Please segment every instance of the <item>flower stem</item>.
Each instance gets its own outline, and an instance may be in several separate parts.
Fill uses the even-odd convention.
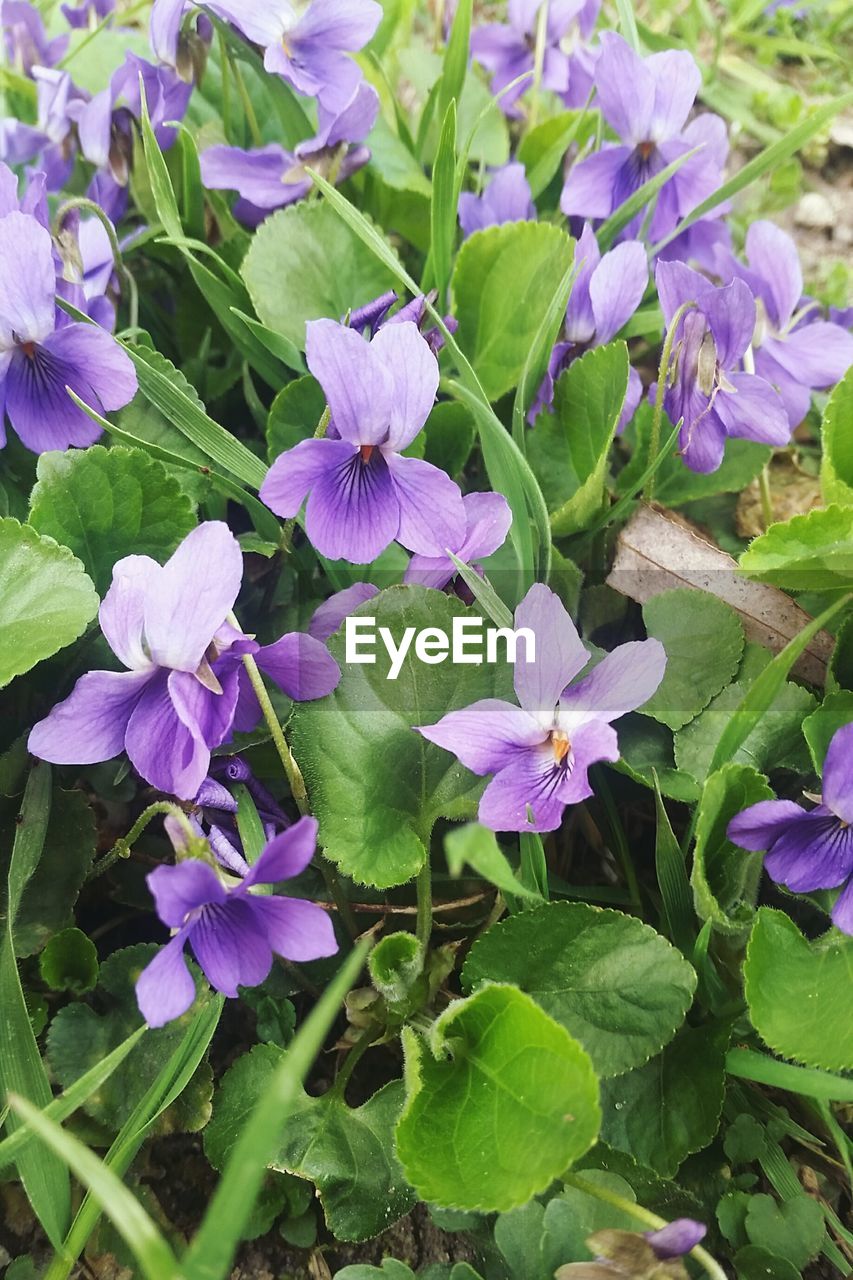
[[[287,742],[282,728],[254,657],[250,654],[243,654],[242,660],[249,679],[260,705],[263,715],[280,758],[296,805],[302,815],[308,814],[310,810],[304,779]]]
[[[600,1185],[568,1172],[561,1179],[565,1184],[610,1205],[654,1230],[659,1230],[668,1225],[667,1221],[634,1202],[630,1201]],[[690,1250],[690,1255],[705,1271],[714,1280],[727,1280],[726,1274],[720,1265],[699,1245]]]
[[[536,125],[538,116],[539,98],[544,65],[545,47],[549,14],[549,0],[542,0],[537,17],[532,88],[528,118],[528,130],[532,130]]]
[[[648,462],[651,467],[656,462],[659,450],[664,399],[675,337],[679,324],[688,310],[695,308],[697,304],[692,301],[687,301],[680,306],[675,313],[666,332],[659,368],[649,447]],[[656,470],[649,477],[644,496],[649,503],[653,498]]]
[[[428,848],[424,863],[418,874],[416,883],[417,901],[416,936],[421,944],[423,956],[425,957],[432,930],[432,899],[431,868]]]
[[[153,818],[159,814],[172,816],[181,824],[188,839],[193,840],[195,836],[184,811],[175,803],[168,801],[157,801],[148,806],[137,819],[126,836],[116,841],[112,848],[90,869],[87,879],[95,878],[107,870],[117,861],[128,857],[133,845]]]
[[[378,1034],[377,1028],[374,1024],[364,1028],[347,1055],[334,1081],[330,1091],[335,1097],[342,1098],[347,1085],[357,1064]]]
[[[115,268],[118,274],[127,284],[130,329],[138,329],[138,292],[135,280],[124,261],[114,226],[105,211],[93,201],[85,197],[73,197],[62,204],[56,213],[53,224],[54,237],[58,236],[66,215],[74,209],[84,210],[98,218],[107,234],[111,249]]]

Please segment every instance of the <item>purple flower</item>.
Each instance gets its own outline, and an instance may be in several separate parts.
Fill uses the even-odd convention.
[[[600,150],[574,165],[563,188],[560,205],[566,215],[594,219],[607,217],[647,180],[701,143],[703,149],[676,172],[660,191],[649,231],[654,241],[672,231],[680,219],[719,187],[727,148],[725,124],[714,115],[703,115],[684,127],[702,81],[700,73],[691,53],[671,50],[641,58],[617,33],[605,32],[601,35],[602,52],[596,65],[595,82],[599,104],[605,119],[621,140],[621,144],[604,143]],[[622,234],[633,237],[640,220],[639,215]]]
[[[335,593],[320,605],[313,613],[308,628],[308,634],[323,642],[336,632],[344,620],[362,604],[376,596],[380,589],[371,583],[357,582],[349,587]]]
[[[437,724],[417,728],[430,741],[454,753],[464,765],[477,775],[495,774],[479,801],[479,822],[497,831],[549,831],[559,827],[565,806],[579,802],[593,793],[586,776],[591,765],[601,760],[614,761],[619,757],[618,739],[610,722],[643,704],[655,692],[664,675],[667,655],[657,639],[627,643],[609,654],[578,684],[568,684],[586,665],[590,656],[562,602],[548,587],[536,583],[515,610],[515,629],[526,628],[535,635],[535,651],[528,650],[520,636],[514,671],[514,688],[520,706],[496,699],[486,699],[444,716]]]
[[[548,10],[541,84],[543,88],[558,94],[567,106],[579,108],[587,99],[592,83],[592,59],[579,40],[589,38],[598,15],[601,0],[551,0]],[[515,116],[520,114],[515,104],[532,82],[530,77],[507,92],[501,92],[520,76],[533,71],[536,34],[542,0],[508,0],[508,24],[489,23],[474,31],[471,38],[471,55],[492,73],[491,88],[494,95],[500,94],[500,105],[507,114]]]
[[[788,416],[776,391],[764,378],[737,370],[752,340],[757,309],[747,284],[739,279],[722,288],[713,287],[703,276],[679,262],[659,262],[656,269],[656,282],[666,325],[670,324],[679,307],[690,300],[698,305],[685,313],[679,322],[674,349],[674,368],[663,402],[672,423],[682,422],[679,440],[684,461],[692,470],[703,473],[714,472],[722,462],[727,437],[745,438],[773,446],[785,446],[791,436]]]
[[[655,1231],[643,1233],[614,1229],[605,1229],[595,1232],[585,1240],[586,1246],[595,1255],[592,1262],[571,1263],[558,1268],[555,1280],[616,1280],[688,1280],[688,1274],[680,1259],[703,1239],[707,1231],[704,1225],[693,1219],[680,1218]]]
[[[358,145],[373,127],[379,107],[378,95],[372,86],[361,80],[350,98],[338,113],[328,112],[321,103],[318,109],[319,131],[315,137],[300,144],[291,153],[275,142],[253,150],[216,144],[202,152],[200,159],[203,183],[209,188],[236,190],[240,196],[233,209],[234,216],[249,226],[256,226],[273,210],[290,204],[308,195],[314,186],[306,167],[324,172],[337,183],[346,180],[370,159],[369,149]]]
[[[139,1008],[149,1026],[158,1027],[184,1014],[195,1000],[195,985],[183,955],[187,941],[211,986],[230,998],[237,997],[239,987],[257,987],[269,974],[274,954],[299,963],[335,954],[338,950],[331,919],[319,905],[301,899],[251,892],[256,886],[269,885],[298,876],[308,866],[316,847],[317,821],[305,816],[266,845],[256,862],[236,884],[205,862],[195,858],[157,868],[146,878],[162,923],[177,931],[141,974],[135,986]]]
[[[803,278],[796,246],[792,237],[771,222],[762,220],[751,224],[746,237],[747,268],[731,256],[721,257],[717,271],[724,279],[741,278],[748,284],[756,300],[757,318],[753,341],[756,372],[778,389],[793,432],[810,408],[812,390],[831,387],[842,378],[853,361],[853,337],[839,324],[814,318],[815,304],[803,298]]]
[[[609,343],[637,309],[646,290],[649,274],[646,252],[640,241],[626,241],[601,256],[594,232],[587,222],[576,244],[575,261],[581,264],[569,298],[562,340],[555,345],[550,358],[548,369],[527,419],[532,425],[542,408],[552,406],[555,382],[572,361],[591,349]],[[638,373],[631,367],[620,429],[629,421],[636,409],[642,393],[642,384]]]
[[[68,36],[64,35],[48,40],[42,18],[33,5],[24,0],[0,0],[0,18],[8,60],[11,66],[27,76],[31,75],[34,66],[51,67],[63,57],[68,45]]]
[[[81,0],[75,7],[67,3],[61,5],[61,10],[68,24],[73,28],[91,28],[95,27],[110,15],[115,10],[115,0]]]
[[[518,221],[535,220],[536,214],[524,166],[516,161],[494,170],[489,182],[481,196],[466,192],[459,196],[458,217],[465,237],[489,226]]]
[[[382,16],[382,7],[374,0],[313,0],[301,13],[287,0],[217,0],[207,7],[235,25],[247,39],[264,48],[264,64],[267,71],[280,74],[299,92],[334,105],[351,94],[362,74],[347,54],[358,51],[372,38]]]
[[[663,1261],[682,1256],[688,1253],[700,1243],[707,1233],[707,1227],[696,1220],[688,1218],[680,1218],[653,1232],[644,1233],[645,1238],[652,1247],[658,1259]]]
[[[438,363],[413,322],[385,324],[368,344],[355,330],[324,318],[306,324],[306,354],[308,367],[323,388],[338,438],[308,439],[282,454],[271,466],[260,492],[261,499],[280,517],[295,517],[307,495],[305,526],[310,541],[323,556],[358,563],[369,563],[396,538],[411,551],[436,555],[448,546],[457,545],[464,532],[465,520],[460,491],[445,473],[425,461],[401,455],[419,433],[433,405],[439,381]]]
[[[98,438],[102,430],[67,396],[66,385],[99,412],[121,408],[131,400],[138,386],[133,363],[109,333],[94,324],[73,323],[57,309],[55,270],[50,233],[33,217],[17,211],[0,218],[0,404],[22,442],[34,452],[88,445]],[[0,444],[6,443],[0,411]]]
[[[194,799],[209,770],[211,751],[228,739],[233,729],[252,729],[260,716],[257,701],[242,669],[241,656],[251,652],[266,673],[292,697],[305,699],[323,696],[338,684],[339,669],[322,644],[308,636],[288,635],[263,649],[226,621],[240,589],[243,565],[239,545],[224,522],[207,522],[190,532],[163,567],[148,556],[128,556],[113,566],[113,581],[98,611],[101,631],[127,671],[93,671],[81,676],[71,694],[30,731],[29,750],[38,757],[59,764],[89,764],[111,759],[124,750],[141,776],[153,786],[184,799]]]
[[[503,494],[491,492],[476,492],[464,496],[462,500],[466,521],[465,535],[459,545],[449,547],[459,559],[478,568],[477,561],[492,554],[504,543],[512,521],[512,512]],[[457,567],[447,554],[432,556],[415,554],[410,560],[404,575],[404,582],[442,590],[457,577]]]
[[[749,807],[729,822],[727,834],[731,842],[751,851],[768,851],[763,865],[772,879],[797,893],[842,887],[832,910],[832,923],[843,932],[853,935],[853,772],[853,723],[839,729],[831,739],[824,763],[821,803],[809,812],[790,800],[763,801]]]

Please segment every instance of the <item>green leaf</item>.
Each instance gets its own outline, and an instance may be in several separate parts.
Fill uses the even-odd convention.
[[[564,536],[584,530],[599,512],[604,502],[609,449],[620,417],[628,383],[629,364],[626,344],[620,341],[590,351],[569,366],[556,382],[553,411],[541,412],[527,439],[527,450],[531,465],[540,483],[550,515],[551,530],[555,536]]]
[[[0,1104],[4,1104],[9,1094],[15,1092],[43,1109],[52,1101],[52,1092],[33,1032],[18,972],[13,945],[13,929],[25,886],[38,866],[47,834],[51,792],[51,770],[47,764],[35,764],[28,777],[10,860],[6,889],[5,921],[0,932]],[[70,1181],[62,1161],[53,1154],[34,1144],[28,1144],[15,1155],[18,1174],[35,1212],[54,1248],[59,1247],[71,1216]],[[10,1114],[5,1121],[7,1135],[12,1135],[21,1124],[16,1115]]]
[[[94,815],[82,791],[64,791],[55,787],[52,798],[45,846],[39,863],[27,881],[16,916],[13,933],[16,955],[24,958],[42,949],[52,936],[72,923],[72,910],[91,866],[95,854],[96,836]]]
[[[853,691],[845,689],[828,695],[817,709],[803,721],[803,732],[807,742],[816,773],[822,777],[824,760],[832,738],[839,728],[853,722]]]
[[[799,685],[787,683],[781,687],[745,739],[731,755],[732,762],[748,764],[762,772],[781,767],[804,770],[808,764],[801,733],[803,721],[816,706],[814,695]],[[675,735],[675,759],[679,767],[701,782],[709,776],[715,759],[734,716],[738,715],[753,686],[737,680],[715,697],[703,712]]]
[[[724,1062],[729,1030],[711,1026],[683,1029],[660,1055],[636,1070],[602,1084],[602,1139],[667,1177],[673,1176],[686,1156],[702,1149],[710,1143],[717,1131],[723,1103],[725,1084]]]
[[[96,948],[87,935],[73,926],[53,936],[39,957],[39,968],[42,979],[52,991],[69,991],[76,994],[82,994],[93,989],[97,982],[99,965]]]
[[[439,308],[444,308],[451,272],[451,262],[456,235],[457,219],[456,162],[457,129],[456,98],[451,98],[444,114],[439,144],[433,168],[431,210],[431,259],[438,291]],[[458,20],[460,11],[467,10],[470,19],[471,0],[464,0],[456,14]]]
[[[686,953],[692,946],[695,936],[691,895],[684,855],[674,834],[662,798],[658,781],[655,774],[656,829],[655,860],[657,880],[661,893],[664,919],[669,937],[680,950]]]
[[[804,938],[792,920],[782,912],[763,907],[758,912],[747,949],[744,971],[746,996],[753,1025],[766,1044],[777,1054],[808,1066],[837,1071],[853,1070],[853,993],[849,976],[853,958],[853,939],[834,930],[811,942]]]
[[[40,455],[37,471],[38,481],[31,495],[29,524],[40,534],[52,536],[78,556],[102,596],[110,584],[113,564],[128,554],[148,555],[162,563],[196,523],[192,505],[162,465],[142,452],[119,447],[108,449],[96,445],[85,450],[73,449],[64,453],[50,452]]]
[[[286,384],[276,396],[271,405],[267,422],[268,457],[271,463],[283,452],[293,447],[302,440],[312,437],[326,405],[325,395],[317,382],[310,374]]]
[[[773,793],[762,776],[751,767],[731,763],[710,776],[703,790],[696,824],[694,857],[691,878],[695,909],[701,921],[710,920],[722,933],[737,934],[749,927],[753,914],[762,865],[762,856],[737,847],[727,838],[726,830],[732,818],[750,805],[773,798]]]
[[[527,179],[534,201],[542,194],[556,175],[572,143],[584,144],[594,131],[597,118],[597,111],[571,110],[560,112],[525,132],[519,144],[516,159],[525,166]]]
[[[684,769],[676,768],[672,733],[666,726],[635,712],[620,719],[618,731],[620,758],[613,766],[639,783],[653,789],[656,777],[662,794],[672,799],[693,804],[700,796],[700,784]]]
[[[853,507],[832,506],[795,516],[785,522],[771,525],[767,532],[756,538],[739,559],[740,570],[749,576],[787,591],[810,591],[819,592],[849,589],[853,584]]]
[[[732,679],[738,670],[744,647],[743,629],[736,613],[729,605],[707,592],[679,588],[656,595],[643,605],[643,617],[648,635],[659,640],[666,651],[667,661],[664,679],[654,695],[643,705],[642,711],[677,731],[695,717]]]
[[[142,943],[115,952],[101,965],[99,985],[101,1013],[82,1003],[68,1004],[55,1015],[48,1034],[47,1057],[55,1078],[67,1089],[96,1063],[124,1041],[141,1020],[133,988],[141,970],[157,951],[151,944]],[[177,1048],[196,1013],[210,1002],[209,990],[199,980],[197,1000],[192,1010],[161,1028],[150,1031],[98,1093],[85,1101],[82,1108],[97,1122],[115,1133],[127,1122],[142,1095],[158,1077],[164,1063]],[[197,1132],[209,1119],[213,1075],[205,1062],[198,1069],[191,1086],[183,1092],[179,1103],[159,1121],[159,1134],[178,1132]]]
[[[41,536],[12,517],[0,518],[0,688],[80,637],[97,611],[99,602],[94,586],[79,560],[66,548],[59,545],[51,538]]]
[[[853,367],[834,389],[824,409],[821,434],[821,440],[823,452],[821,463],[821,486],[825,502],[835,502],[848,506],[853,505],[853,445],[850,438],[849,424],[853,415]]]
[[[776,1254],[764,1249],[750,1245],[740,1248],[733,1259],[738,1280],[801,1280],[800,1270]]]
[[[780,1202],[765,1193],[751,1196],[745,1222],[746,1231],[753,1245],[771,1251],[801,1269],[820,1251],[825,1229],[824,1217],[820,1204],[805,1194]]]
[[[394,279],[388,269],[380,264],[326,202],[299,202],[272,215],[257,229],[240,270],[258,316],[265,325],[288,338],[301,351],[305,345],[305,322],[322,317],[339,318],[393,287]],[[385,241],[388,254],[396,256]]]
[[[450,874],[455,877],[461,876],[464,865],[470,866],[474,871],[503,892],[527,899],[533,902],[541,902],[541,895],[521,883],[499,846],[494,832],[472,822],[451,830],[445,835],[444,846]]]
[[[467,76],[472,15],[472,0],[460,0],[454,12],[450,35],[445,49],[442,73],[438,91],[437,108],[439,119],[444,120],[452,102],[458,102],[461,98]]]
[[[582,1044],[600,1078],[622,1074],[649,1060],[674,1036],[691,1004],[696,984],[695,972],[679,952],[651,928],[630,915],[559,900],[513,916],[493,926],[474,943],[463,970],[463,987],[469,991],[486,981],[513,983],[523,990]]]
[[[488,228],[469,237],[460,248],[452,283],[456,314],[460,323],[456,340],[466,353],[489,399],[495,400],[518,384],[528,349],[534,340],[554,290],[554,281],[562,278],[572,265],[572,241],[562,230],[544,223],[514,222]]]
[[[443,470],[452,477],[461,473],[474,446],[475,428],[471,412],[464,406],[448,400],[436,404],[428,417],[424,431],[424,456],[426,460]]]
[[[518,382],[513,405],[512,429],[514,438],[522,451],[527,452],[527,417],[548,368],[550,357],[565,319],[566,309],[577,273],[573,244],[573,262],[556,286],[535,337],[528,350]]]
[[[483,785],[447,751],[427,742],[412,726],[434,723],[447,712],[498,692],[511,668],[502,665],[498,671],[486,665],[425,665],[409,650],[396,679],[389,679],[390,659],[377,635],[375,665],[365,665],[345,662],[345,637],[340,633],[330,639],[329,650],[340,662],[343,674],[337,689],[327,699],[295,705],[291,725],[291,747],[304,775],[325,852],[351,879],[382,888],[405,882],[416,874],[425,860],[432,826],[438,817],[473,818]],[[450,636],[454,618],[475,616],[457,600],[419,587],[395,585],[355,611],[354,617],[376,617],[376,627],[387,627],[398,646],[405,628],[439,627]]]
[[[453,1002],[432,1026],[428,1049],[411,1029],[405,1033],[407,1104],[397,1127],[397,1151],[406,1175],[423,1199],[446,1207],[504,1211],[529,1200],[587,1151],[596,1138],[600,1122],[596,1079],[589,1058],[579,1044],[528,996],[511,986],[489,985],[464,1000]]]

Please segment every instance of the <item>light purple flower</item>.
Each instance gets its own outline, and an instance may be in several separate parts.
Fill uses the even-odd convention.
[[[188,943],[211,986],[230,998],[238,996],[238,988],[258,986],[268,976],[275,954],[297,963],[334,955],[338,949],[330,916],[317,904],[298,898],[251,892],[256,886],[269,885],[296,877],[307,867],[316,849],[317,821],[305,816],[286,831],[275,837],[236,885],[200,859],[188,859],[171,866],[159,866],[146,878],[161,921],[176,933],[141,973],[136,986],[138,1006],[149,1026],[158,1027],[184,1014],[195,1000],[195,985],[184,958],[184,946]]]
[[[575,259],[580,265],[568,302],[562,338],[553,348],[547,371],[527,420],[532,424],[542,409],[552,405],[555,384],[560,374],[577,358],[588,350],[609,343],[637,310],[648,284],[649,272],[646,252],[640,241],[626,241],[601,256],[594,232],[587,222],[576,244]],[[642,394],[642,384],[638,373],[631,367],[620,429],[629,421],[636,409]]]
[[[674,348],[674,372],[665,393],[664,406],[672,423],[682,422],[679,440],[684,461],[692,470],[703,473],[713,472],[721,465],[727,437],[745,438],[773,446],[784,446],[790,438],[790,427],[783,403],[770,383],[753,374],[737,371],[754,335],[756,308],[750,289],[739,279],[722,288],[714,287],[701,275],[679,262],[659,262],[656,269],[656,282],[666,325],[670,324],[681,304],[690,301],[698,304],[679,321]]]
[[[707,1227],[696,1220],[688,1218],[680,1218],[655,1231],[644,1233],[646,1238],[659,1260],[664,1261],[685,1255],[698,1245],[707,1233]]]
[[[138,386],[133,363],[109,333],[95,324],[73,323],[56,308],[55,268],[50,234],[34,217],[13,211],[0,220],[0,444],[6,442],[2,424],[2,406],[21,441],[34,452],[88,445],[98,438],[102,430],[67,396],[66,385],[99,413],[120,408],[131,400]]]
[[[28,76],[32,74],[33,66],[51,67],[63,57],[68,45],[68,36],[64,34],[48,41],[42,18],[34,6],[25,0],[0,0],[0,24],[2,28],[7,56],[11,67]]]
[[[621,140],[620,144],[604,143],[599,151],[573,165],[563,189],[560,205],[566,215],[591,219],[606,218],[645,182],[700,143],[703,149],[681,167],[660,190],[649,232],[654,241],[672,231],[681,219],[720,185],[727,148],[726,128],[721,118],[706,114],[685,125],[701,84],[701,74],[690,52],[671,50],[641,58],[616,32],[603,32],[601,36],[602,51],[596,65],[595,79],[598,101],[605,119]],[[628,237],[636,235],[639,215],[622,234]]]
[[[76,6],[67,3],[61,4],[61,10],[70,27],[77,29],[96,27],[115,11],[115,0],[81,0]]]
[[[476,492],[465,495],[462,499],[466,522],[464,537],[458,546],[449,547],[460,560],[478,569],[478,561],[491,555],[504,543],[512,521],[512,512],[503,494],[491,492]],[[447,554],[432,556],[412,555],[404,575],[404,582],[442,590],[457,577],[457,567]]]
[[[323,642],[336,632],[344,620],[362,604],[379,594],[379,588],[372,583],[356,582],[349,587],[336,592],[320,605],[314,612],[308,625],[308,634]]]
[[[756,299],[757,315],[753,343],[756,372],[777,389],[785,406],[792,431],[800,424],[810,407],[812,390],[832,387],[842,378],[853,361],[853,336],[838,324],[815,317],[816,304],[803,297],[803,278],[796,246],[792,237],[771,222],[760,220],[751,224],[746,237],[747,267],[732,256],[719,255],[718,272],[724,280],[739,278],[746,281]]]
[[[103,635],[127,671],[94,671],[81,676],[71,694],[30,731],[29,750],[38,757],[59,764],[90,764],[110,759],[125,751],[141,776],[153,786],[184,799],[193,799],[209,770],[211,751],[229,739],[233,728],[253,728],[258,718],[257,701],[242,670],[241,655],[252,652],[265,672],[291,696],[306,699],[324,696],[338,683],[339,669],[322,644],[308,636],[288,635],[263,649],[226,622],[241,585],[243,564],[239,545],[224,522],[208,522],[191,531],[163,567],[148,556],[127,556],[115,564],[112,584],[100,606],[99,621]]]
[[[595,24],[601,0],[551,0],[548,10],[541,86],[560,96],[566,106],[579,108],[586,101],[591,87],[593,59],[580,41],[589,37]],[[500,105],[508,115],[516,116],[520,114],[515,102],[531,86],[532,76],[507,92],[502,92],[520,76],[533,71],[536,34],[542,0],[508,0],[508,24],[491,23],[474,30],[471,39],[471,56],[492,73],[491,86],[493,94],[500,95]]]
[[[832,737],[824,762],[821,804],[809,811],[788,800],[763,801],[749,807],[730,821],[727,832],[731,842],[751,851],[768,851],[763,865],[771,878],[796,893],[807,893],[815,890],[841,888],[832,910],[832,920],[836,927],[847,934],[853,934],[853,723],[842,727]]]
[[[536,212],[524,167],[521,163],[511,162],[493,171],[492,175],[481,196],[466,192],[459,196],[458,217],[465,237],[489,226],[518,221],[535,220]]]
[[[271,466],[260,492],[261,499],[280,517],[294,517],[308,496],[304,525],[310,541],[323,556],[358,563],[370,562],[395,539],[412,551],[433,555],[458,542],[464,534],[465,518],[460,491],[445,473],[421,459],[401,456],[423,427],[434,401],[439,379],[438,362],[413,322],[385,324],[369,343],[352,329],[323,318],[306,324],[306,355],[308,367],[323,388],[338,438],[308,439],[282,454]]]
[[[528,653],[520,637],[514,672],[514,687],[519,706],[497,699],[486,699],[444,716],[437,724],[417,728],[426,739],[454,753],[465,766],[479,776],[494,774],[479,803],[479,822],[496,831],[549,831],[558,828],[566,805],[579,802],[592,794],[587,775],[592,763],[619,759],[618,740],[611,722],[648,701],[665,675],[666,655],[662,645],[654,639],[622,645],[607,656],[577,684],[569,685],[587,664],[590,656],[560,599],[545,585],[533,585],[515,611],[515,629],[528,628],[535,636],[535,654]]]

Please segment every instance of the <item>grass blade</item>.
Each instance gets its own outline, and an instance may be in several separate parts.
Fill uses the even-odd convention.
[[[639,34],[631,0],[616,0],[616,7],[622,35],[626,41],[637,54],[641,53],[641,47]]]
[[[459,0],[453,19],[450,36],[446,47],[441,78],[439,85],[437,104],[439,118],[445,121],[451,102],[460,102],[468,70],[470,36],[472,17],[473,0]]]
[[[526,417],[547,369],[552,349],[559,334],[578,269],[579,264],[574,260],[557,287],[526,357],[515,395],[512,418],[512,436],[522,452],[526,452]]]
[[[692,896],[683,853],[674,835],[661,795],[657,775],[653,770],[657,819],[655,856],[657,879],[661,894],[668,935],[671,940],[689,959],[692,953],[695,937]]]
[[[438,307],[441,312],[445,309],[450,278],[457,217],[456,176],[456,155],[457,131],[456,100],[452,98],[444,117],[432,175],[431,222],[431,255],[438,295]]]
[[[681,155],[635,190],[602,224],[595,235],[602,253],[611,246],[616,236],[658,193],[667,181],[688,161],[704,149],[704,143]],[[654,252],[661,246],[656,246]]]
[[[481,576],[470,566],[456,556],[453,552],[448,550],[448,554],[456,567],[459,575],[470,589],[476,601],[497,627],[513,627],[513,615],[497,594],[494,588],[487,578]]]
[[[107,1215],[134,1255],[147,1280],[175,1280],[179,1273],[177,1260],[167,1241],[139,1202],[107,1165],[77,1138],[63,1129],[38,1108],[19,1096],[13,1095],[10,1099],[12,1108],[53,1154],[67,1164]]]
[[[848,1103],[853,1102],[853,1079],[843,1078],[818,1069],[802,1067],[779,1061],[765,1054],[742,1048],[730,1049],[726,1057],[726,1070],[729,1075],[813,1098],[829,1101]]]
[[[52,1094],[29,1018],[14,951],[13,926],[25,886],[35,871],[41,858],[50,814],[52,773],[48,764],[34,765],[27,780],[8,871],[6,917],[0,940],[0,1104],[14,1093],[23,1097],[38,1109],[51,1104]],[[70,1181],[66,1167],[56,1154],[36,1144],[25,1143],[16,1158],[18,1172],[33,1208],[54,1248],[59,1247],[71,1216]],[[6,1118],[6,1132],[12,1136],[20,1122],[13,1111]]]

